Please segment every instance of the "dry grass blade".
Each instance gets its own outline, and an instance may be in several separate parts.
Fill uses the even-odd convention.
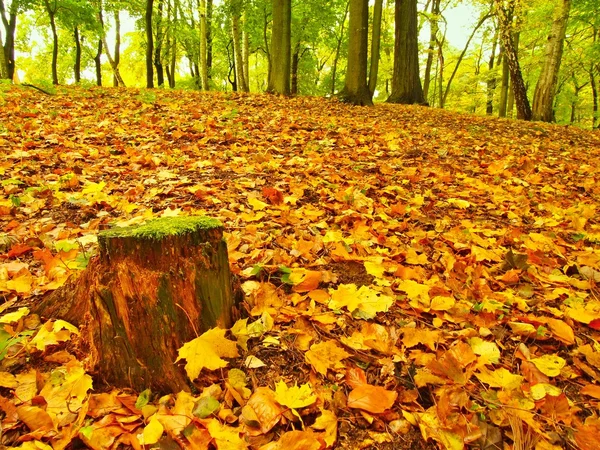
[[[512,432],[513,446],[514,450],[531,450],[535,449],[536,445],[540,438],[540,436],[534,433],[531,427],[525,425],[523,420],[519,417],[513,414],[509,414],[508,419]]]

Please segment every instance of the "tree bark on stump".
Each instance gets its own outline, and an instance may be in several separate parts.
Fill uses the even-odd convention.
[[[64,319],[82,328],[82,347],[89,353],[86,363],[88,369],[106,383],[120,387],[130,387],[138,391],[148,388],[160,393],[188,390],[188,382],[182,368],[174,364],[178,348],[213,326],[227,328],[231,326],[234,303],[226,244],[223,238],[223,227],[219,221],[205,217],[157,218],[141,226],[111,229],[98,233],[99,255],[93,258],[84,272],[45,299],[36,311],[40,316]]]

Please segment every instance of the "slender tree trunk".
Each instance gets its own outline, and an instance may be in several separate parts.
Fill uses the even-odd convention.
[[[298,42],[295,47],[292,55],[291,70],[291,95],[297,95],[298,91],[298,70],[300,55],[300,42]]]
[[[597,127],[598,119],[598,92],[596,79],[593,67],[589,72],[591,89],[592,93],[593,106],[592,123],[592,129],[595,129]]]
[[[146,88],[154,88],[153,62],[154,48],[152,25],[153,5],[154,0],[146,0],[145,17],[145,30],[147,43],[146,46]]]
[[[533,119],[549,122],[554,121],[554,116],[553,103],[563,51],[566,31],[572,0],[559,0],[557,4],[550,34],[547,41],[545,52],[545,56],[541,74],[536,85],[533,101]]]
[[[50,4],[49,0],[44,0],[44,5],[49,16],[51,29],[52,33],[53,42],[52,55],[52,65],[51,69],[52,71],[52,81],[55,86],[59,84],[57,69],[58,53],[58,47],[59,43],[55,17],[56,11],[56,4],[53,8]]]
[[[393,103],[416,104],[421,104],[425,103],[419,72],[418,47],[417,22],[417,0],[396,0],[395,7],[395,35],[394,58],[394,65],[392,81],[392,92],[387,101]]]
[[[212,74],[213,52],[212,24],[213,8],[213,0],[207,0],[206,8],[207,14],[207,28],[206,32],[207,48],[207,75],[209,80],[212,80]]]
[[[513,117],[513,113],[515,102],[515,95],[513,86],[512,81],[509,82],[510,88],[508,92],[507,109],[507,115],[512,118]],[[520,32],[514,32],[514,45],[517,56],[519,52]],[[509,77],[510,75],[510,66],[509,68]]]
[[[272,66],[272,61],[269,43],[267,32],[268,33],[269,23],[266,5],[263,10],[263,16],[264,20],[263,25],[263,37],[265,49],[265,52],[268,62],[267,82],[271,80]]]
[[[503,5],[501,0],[495,0],[499,21],[501,38],[508,64],[513,92],[517,109],[517,118],[523,120],[531,120],[532,113],[529,101],[527,95],[527,90],[523,79],[518,57],[515,44],[513,40],[512,31],[512,26],[508,16],[508,11]],[[514,0],[509,0],[509,7],[514,6]]]
[[[79,84],[81,79],[81,44],[79,32],[77,25],[74,29],[75,54],[74,71],[74,75],[75,83]]]
[[[267,92],[285,95],[290,95],[291,49],[291,0],[273,0],[273,20],[271,42],[271,75],[268,84]]]
[[[207,40],[207,7],[206,0],[199,1],[200,21],[200,53],[201,81],[201,85],[203,90],[208,91],[209,89],[208,73],[207,50],[208,45]]]
[[[115,10],[114,14],[115,26],[115,32],[116,36],[115,38],[114,57],[114,61],[117,68],[120,63],[120,51],[121,41],[120,18],[120,14],[119,10]],[[113,86],[119,86],[119,82],[116,76],[113,74]]]
[[[168,45],[170,49],[170,62],[167,66],[167,71],[169,86],[172,89],[174,89],[176,85],[175,75],[177,58],[177,37],[170,26],[169,31],[170,40]],[[178,10],[176,2],[173,8],[172,22],[177,24]]]
[[[382,13],[383,5],[383,0],[375,0],[373,12],[373,25],[371,43],[371,57],[369,75],[368,84],[370,93],[373,98],[375,91],[377,84],[378,73],[380,54],[381,32]]]
[[[442,109],[445,105],[450,90],[451,84],[466,53],[472,39],[477,31],[490,16],[492,15],[488,13],[482,17],[473,30],[468,39],[456,63],[453,71],[447,83],[440,106]]]
[[[247,28],[248,27],[247,20],[247,12],[245,7],[244,10],[241,23],[242,27],[241,33],[242,35],[242,53],[243,73],[243,77],[245,84],[245,93],[250,91],[249,64],[249,58],[250,54],[249,49],[249,34]]]
[[[102,86],[102,78],[101,57],[103,49],[103,41],[101,37],[97,44],[97,51],[94,57],[95,68],[96,78],[96,82],[97,86]],[[99,22],[102,29],[102,34],[104,31],[103,17],[102,8],[102,4],[103,3],[99,2],[99,8],[97,17]]]
[[[489,61],[488,66],[487,94],[486,113],[488,115],[493,115],[493,111],[494,97],[495,92],[497,83],[497,78],[496,74],[494,70],[496,59],[496,53],[498,37],[498,30],[496,29],[493,40],[492,45],[492,50]]]
[[[244,64],[243,60],[240,26],[240,17],[238,12],[234,12],[232,19],[232,34],[234,55],[236,70],[236,74],[237,86],[239,91],[248,92],[246,81],[244,78]]]
[[[108,45],[106,41],[106,37],[107,36],[103,35],[102,40],[106,55],[110,65],[113,71],[114,76],[117,78],[118,86],[125,87],[126,87],[124,82],[120,74],[118,66],[110,53],[110,51]]]
[[[8,76],[8,66],[5,52],[4,51],[2,35],[1,30],[0,31],[0,79],[6,79]]]
[[[158,87],[162,87],[164,84],[164,68],[162,62],[162,48],[164,36],[163,29],[163,18],[164,0],[158,0],[156,20],[156,39],[154,47],[154,66],[156,70],[157,79],[157,83]]]
[[[501,47],[501,61],[502,65],[501,82],[500,96],[498,108],[498,113],[499,117],[506,117],[507,113],[507,106],[509,90],[509,72],[508,61],[506,58],[504,52]]]
[[[342,44],[344,35],[344,29],[347,17],[348,17],[350,4],[350,0],[348,0],[345,11],[344,16],[341,23],[340,30],[340,34],[337,40],[337,44],[333,63],[332,72],[332,79],[331,92],[330,90],[331,96],[335,94],[337,67],[339,59]]]
[[[349,31],[348,58],[345,85],[339,96],[341,100],[347,103],[364,106],[371,106],[373,104],[367,81],[368,36],[368,17],[369,13],[368,0],[350,0],[349,16],[350,15],[348,31]]]
[[[431,72],[439,27],[438,22],[440,14],[440,0],[432,0],[431,7],[430,30],[430,38],[424,77],[423,90],[424,99],[428,102],[429,92],[429,88],[431,80]]]

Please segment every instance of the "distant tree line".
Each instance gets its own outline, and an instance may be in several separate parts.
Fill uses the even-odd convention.
[[[448,42],[445,14],[454,2],[447,0],[221,0],[0,0],[0,44],[0,78],[14,80],[20,68],[29,81],[49,79],[54,84],[92,80],[97,85],[123,86],[145,80],[145,87],[192,88],[202,90],[264,91],[286,95],[337,95],[344,101],[358,105],[371,105],[374,99],[398,103],[421,104],[530,120],[556,121],[598,128],[598,78],[600,74],[600,1],[591,0],[464,0],[478,16],[463,48],[457,49]],[[136,33],[121,34],[123,19],[136,22]]]

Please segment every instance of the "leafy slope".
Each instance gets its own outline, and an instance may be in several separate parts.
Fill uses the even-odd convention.
[[[597,407],[600,396],[600,298],[600,225],[598,221],[600,135],[571,128],[460,115],[428,108],[379,105],[369,110],[322,99],[101,89],[64,89],[53,97],[13,87],[0,96],[0,227],[0,292],[3,297],[0,376],[3,444],[28,448],[63,448],[78,440],[95,449],[171,441],[183,447],[228,449],[395,448],[486,448],[515,442],[515,448],[595,448],[600,435]],[[76,330],[62,321],[41,322],[25,308],[84,266],[94,248],[96,231],[106,223],[133,224],[155,216],[207,214],[225,223],[232,270],[239,277],[250,319],[238,322],[229,336],[238,342],[239,355],[225,369],[207,370],[215,361],[191,373],[200,395],[180,393],[149,402],[147,396],[92,388],[92,379],[84,370],[85,356],[76,351]],[[210,345],[210,338],[189,345]]]

